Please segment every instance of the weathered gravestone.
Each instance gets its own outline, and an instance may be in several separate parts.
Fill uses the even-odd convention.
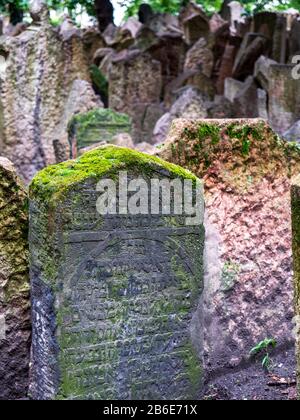
[[[300,173],[300,149],[291,144],[280,139],[263,120],[178,120],[174,122],[164,148],[160,152],[160,156],[166,160],[191,170],[204,181],[206,208],[206,259],[204,297],[204,365],[206,370],[216,371],[243,365],[252,347],[267,337],[277,338],[279,349],[294,345],[293,331],[293,287],[292,276],[290,190],[291,176]]]
[[[75,158],[81,150],[94,145],[102,141],[110,143],[116,135],[126,133],[130,134],[132,126],[130,118],[125,114],[117,113],[109,109],[103,109],[99,108],[86,113],[75,115],[70,122],[68,127],[70,148],[71,152],[71,158]]]
[[[186,226],[182,216],[117,215],[100,216],[96,210],[96,203],[100,196],[96,186],[99,180],[108,178],[118,183],[119,170],[128,172],[128,179],[144,179],[147,187],[152,177],[159,179],[179,178],[197,181],[192,174],[157,158],[114,146],[108,146],[87,153],[78,159],[45,169],[36,176],[31,185],[30,200],[31,223],[30,227],[33,331],[31,383],[30,387],[32,398],[40,399],[184,399],[197,397],[201,384],[201,314],[198,305],[202,289],[203,226]],[[124,194],[124,183],[119,198]]]
[[[27,232],[28,228],[27,201],[27,195],[17,176],[11,163],[6,159],[0,157],[0,400],[26,398],[28,387],[30,336],[29,274],[28,269],[28,251]]]
[[[160,105],[162,90],[162,67],[160,62],[153,59],[149,53],[142,53],[136,49],[132,51],[123,51],[113,58],[111,64],[109,74],[109,107],[115,111],[128,114],[132,118],[133,124],[133,138],[135,143],[139,143],[145,141],[149,141],[151,134],[156,122],[163,113]],[[156,109],[155,117],[152,122],[152,126],[149,127],[149,108],[152,108],[152,113],[150,109],[150,114],[154,113],[153,108]]]
[[[294,77],[293,76],[295,65],[287,65],[271,64],[269,68],[269,89],[268,93],[269,97],[269,121],[273,129],[282,134],[287,130],[299,119],[300,113],[300,80]]]
[[[293,250],[294,272],[295,302],[296,318],[296,344],[297,366],[298,394],[300,397],[300,177],[300,176],[294,177],[291,191],[292,209],[292,217],[293,239]]]

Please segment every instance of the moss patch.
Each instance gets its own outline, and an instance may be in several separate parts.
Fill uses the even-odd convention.
[[[106,175],[111,176],[115,175],[122,170],[135,170],[137,174],[142,173],[153,175],[160,169],[165,169],[169,174],[173,178],[189,179],[196,182],[198,178],[190,172],[176,165],[165,162],[159,158],[128,149],[114,146],[107,146],[92,151],[85,154],[78,159],[69,161],[56,165],[50,166],[38,173],[33,180],[30,186],[30,197],[40,199],[47,202],[51,201],[53,205],[62,194],[74,186],[90,178],[100,179]]]
[[[296,321],[297,323],[296,331],[297,353],[297,359],[298,369],[297,373],[298,381],[298,396],[300,396],[300,331],[299,319],[300,313],[300,176],[299,176],[293,180],[291,195],[292,201],[292,224],[293,246],[293,254],[294,276],[295,302],[295,309],[297,317]]]

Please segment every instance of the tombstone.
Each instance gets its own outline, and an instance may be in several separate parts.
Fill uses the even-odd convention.
[[[295,55],[300,55],[300,18],[298,17],[299,18],[294,18],[292,23],[290,37],[290,56],[292,57]]]
[[[140,5],[138,13],[139,21],[143,24],[147,24],[150,19],[154,16],[154,14],[153,10],[150,5],[144,3]]]
[[[278,64],[275,61],[268,58],[264,56],[262,56],[256,61],[254,71],[254,77],[264,90],[268,92],[270,87],[269,85],[270,83],[270,79],[271,75],[270,70],[270,66],[274,64]]]
[[[277,18],[277,13],[273,12],[262,12],[254,14],[252,23],[254,32],[263,34],[265,36],[270,39],[273,37],[275,30]]]
[[[258,117],[258,88],[256,83],[253,77],[249,76],[245,81],[241,89],[237,94],[233,102],[233,106],[235,113],[236,118],[254,118]]]
[[[294,276],[295,298],[295,304],[296,316],[295,320],[296,324],[295,326],[296,344],[297,373],[298,397],[300,394],[300,297],[300,231],[300,177],[299,175],[293,179],[291,190],[291,197],[292,219],[293,241],[293,260]]]
[[[69,141],[71,153],[71,158],[76,158],[82,149],[93,146],[100,142],[100,141],[110,143],[116,134],[126,133],[130,134],[132,129],[132,124],[130,118],[125,114],[116,113],[110,109],[96,109],[86,113],[74,115],[69,124]]]
[[[29,0],[29,12],[34,24],[38,24],[43,22],[47,22],[49,18],[49,10],[47,4],[45,0]]]
[[[268,96],[266,91],[262,89],[257,89],[257,97],[258,113],[258,117],[263,119],[268,120]]]
[[[87,153],[76,160],[46,169],[36,176],[31,185],[30,224],[33,334],[30,393],[34,399],[94,399],[98,400],[165,399],[192,399],[199,395],[202,380],[201,365],[201,312],[199,302],[202,291],[203,249],[204,233],[202,224],[195,226],[187,226],[185,216],[176,216],[172,209],[170,216],[155,210],[155,215],[150,215],[144,205],[140,214],[125,214],[124,194],[127,183],[124,177],[125,170],[129,181],[139,179],[146,197],[151,178],[166,180],[177,178],[198,182],[194,176],[178,167],[166,164],[158,158],[125,149],[109,146]],[[96,205],[101,198],[99,180],[108,180],[115,185],[121,182],[118,211],[103,215],[97,214]],[[140,213],[130,202],[136,198],[129,192],[131,213]]]
[[[23,399],[27,397],[29,377],[29,361],[31,326],[30,321],[29,278],[27,233],[28,229],[27,196],[25,189],[18,178],[11,162],[4,158],[0,158],[0,400],[15,399]]]
[[[279,63],[286,64],[287,52],[288,39],[287,28],[287,17],[281,14],[278,14],[275,29],[273,36],[272,59]]]
[[[207,118],[208,97],[204,94],[199,91],[195,88],[191,87],[183,87],[178,93],[178,97],[170,109],[170,111],[164,114],[156,123],[153,132],[152,144],[159,144],[163,143],[167,136],[169,130],[174,119],[178,118],[195,119],[199,117],[203,118]]]
[[[291,142],[295,142],[299,144],[300,144],[300,120],[299,120],[294,124],[283,134],[283,138]]]
[[[260,56],[266,54],[269,49],[269,43],[268,39],[264,36],[256,33],[248,33],[244,38],[242,44],[238,53],[236,57],[233,69],[233,77],[237,79],[243,80],[247,77],[253,73],[256,61],[258,60]]]
[[[13,162],[19,174],[25,182],[29,182],[37,171],[48,165],[56,163],[56,157],[54,143],[58,141],[61,148],[65,148],[67,154],[68,145],[67,140],[67,125],[72,116],[79,112],[86,112],[91,109],[103,106],[98,96],[93,92],[90,74],[90,67],[86,57],[85,46],[82,39],[76,35],[66,39],[60,37],[57,30],[49,24],[41,25],[37,24],[30,27],[17,37],[6,36],[0,38],[0,51],[7,51],[5,75],[1,74],[0,95],[0,119],[3,123],[0,128],[0,154]]]
[[[111,24],[113,24],[114,20],[114,8],[110,0],[95,0],[94,5],[100,31],[102,32]]]
[[[276,338],[279,350],[294,346],[293,329],[293,287],[292,278],[290,189],[291,177],[300,172],[300,151],[291,144],[280,139],[264,120],[181,120],[174,121],[164,147],[158,152],[159,156],[168,161],[190,170],[204,181],[206,210],[206,263],[204,297],[204,368],[208,375],[235,367],[243,368],[249,350],[267,335]]]
[[[209,19],[204,12],[201,7],[192,2],[190,2],[186,8],[181,11],[180,19],[182,23],[184,30],[184,38],[188,45],[194,44],[198,39],[202,37],[206,38],[208,36],[210,29],[209,23]]]
[[[151,104],[160,107],[160,102],[162,91],[162,71],[160,62],[153,59],[149,53],[141,53],[138,51],[125,51],[112,58],[110,66],[109,77],[109,107],[115,111],[128,114],[132,118],[133,126],[133,137],[135,144],[150,139],[144,139],[140,127],[144,125],[145,112]]]
[[[285,65],[275,64],[270,66],[270,78],[268,96],[269,94],[269,120],[271,125],[278,133],[282,134],[287,130],[299,119],[300,111],[300,81],[292,77],[294,66],[292,65]]]
[[[236,55],[237,51],[237,47],[234,45],[232,45],[228,42],[225,47],[224,52],[220,60],[220,64],[218,74],[218,78],[216,84],[217,93],[219,94],[223,94],[224,90],[224,85],[226,78],[231,77],[232,75],[233,68]]]
[[[230,30],[233,35],[237,35],[238,33],[238,29],[239,25],[245,24],[246,20],[245,15],[245,10],[241,3],[237,1],[232,1],[228,4],[230,11],[230,21],[231,27],[230,25]]]
[[[149,47],[148,50],[154,60],[158,61],[161,65],[162,81],[163,86],[165,86],[177,77],[183,72],[185,59],[186,55],[186,45],[183,39],[182,34],[176,34],[168,33],[159,37],[155,43],[155,44]]]
[[[187,52],[184,66],[184,71],[195,70],[201,71],[203,74],[209,78],[211,77],[214,65],[214,55],[208,43],[204,38],[200,38]]]

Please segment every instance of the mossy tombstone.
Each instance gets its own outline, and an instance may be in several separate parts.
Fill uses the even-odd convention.
[[[28,227],[27,194],[16,174],[12,164],[6,159],[0,157],[0,400],[15,399],[21,399],[27,396],[29,377],[29,357],[31,328],[30,321],[29,278],[28,255],[28,243],[27,239]]]
[[[126,149],[108,146],[85,154],[78,159],[45,169],[36,176],[30,188],[30,223],[33,333],[31,383],[30,390],[34,399],[93,399],[97,400],[168,399],[189,399],[198,397],[202,385],[200,298],[203,285],[203,250],[204,234],[202,221],[197,225],[187,225],[184,215],[176,215],[171,204],[171,214],[136,214],[120,212],[99,215],[96,206],[100,196],[98,182],[106,180],[116,185],[118,204],[125,189],[118,186],[125,171],[129,183],[144,180],[144,186],[150,186],[152,179],[189,181],[193,185],[198,183],[197,178],[189,172],[159,159]]]
[[[68,130],[69,134],[69,140],[71,151],[71,158],[76,158],[81,150],[99,143],[104,142],[110,143],[115,135],[123,133],[131,134],[131,119],[125,114],[117,113],[110,109],[104,109],[99,108],[85,113],[79,114],[73,117],[69,124]]]

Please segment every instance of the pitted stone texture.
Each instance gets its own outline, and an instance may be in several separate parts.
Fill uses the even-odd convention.
[[[16,174],[11,162],[4,158],[0,158],[0,400],[15,399],[26,399],[28,388],[30,337],[30,314],[29,291],[28,252],[27,232],[28,228],[27,201],[27,195]]]
[[[293,179],[291,191],[292,213],[293,242],[293,258],[294,278],[295,296],[296,322],[295,330],[296,338],[296,346],[297,368],[297,372],[298,394],[300,397],[300,177],[299,175]]]
[[[84,46],[80,37],[76,36],[63,40],[49,24],[30,27],[18,37],[5,37],[1,39],[1,49],[6,52],[6,66],[5,71],[1,76],[0,98],[1,102],[0,117],[2,122],[0,130],[0,153],[11,160],[14,164],[18,172],[27,183],[37,171],[50,164],[56,163],[54,142],[58,141],[63,148],[67,148],[67,126],[70,116],[70,100],[75,113],[79,110],[85,112],[93,107],[102,105],[93,92],[83,89],[79,82],[89,83],[90,79],[89,70],[84,51]],[[77,94],[74,102],[74,89],[77,89]]]
[[[96,145],[100,142],[112,143],[113,139],[116,135],[125,133],[130,134],[132,127],[131,119],[127,115],[123,114],[117,113],[109,109],[97,109],[87,113],[75,115],[70,122],[68,130],[69,132],[69,140],[71,153],[70,157],[75,159],[82,150]]]
[[[290,207],[290,177],[300,171],[300,151],[289,143],[281,140],[263,120],[205,120],[193,121],[179,120],[174,122],[164,149],[160,153],[160,157],[189,169],[204,180],[206,204],[206,265],[204,302],[205,324],[205,367],[214,371],[238,365],[242,365],[253,345],[267,337],[276,337],[280,346],[286,346],[293,343],[293,302]]]
[[[109,146],[84,155],[76,161],[72,161],[45,170],[35,178],[31,186],[31,225],[30,229],[33,321],[32,369],[30,390],[34,399],[125,399],[185,399],[196,398],[201,387],[201,350],[202,346],[201,311],[198,306],[202,288],[202,260],[204,236],[203,226],[186,226],[181,216],[115,215],[99,216],[96,211],[96,203],[99,197],[96,188],[98,180],[108,178],[118,181],[119,170],[128,171],[128,179],[139,177],[149,183],[152,177],[163,179],[176,176],[197,180],[191,174],[149,156],[125,149]]]

